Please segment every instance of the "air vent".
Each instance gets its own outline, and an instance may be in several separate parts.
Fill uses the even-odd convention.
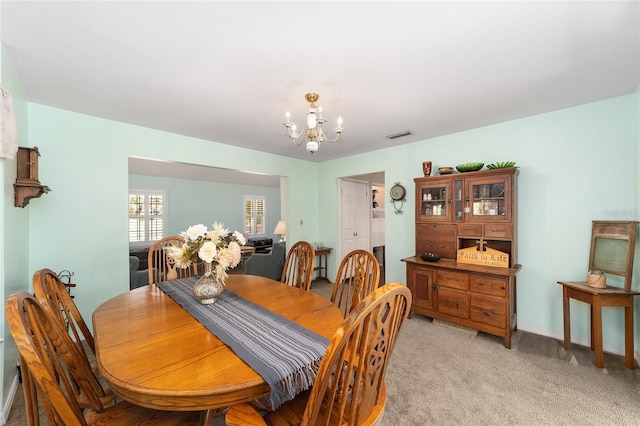
[[[394,139],[406,136],[411,135],[411,132],[407,130],[408,131],[405,131],[393,134],[387,135],[386,138],[390,139]]]

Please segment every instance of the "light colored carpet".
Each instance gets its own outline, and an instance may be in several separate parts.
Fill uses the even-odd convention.
[[[598,369],[593,364],[593,352],[589,349],[576,346],[569,352],[563,350],[561,341],[524,332],[514,333],[511,350],[505,348],[502,339],[482,333],[473,335],[450,328],[434,325],[430,319],[419,315],[414,315],[405,322],[398,338],[386,376],[388,395],[386,410],[381,425],[634,425],[640,424],[640,371],[625,369],[622,357],[605,354],[605,369]],[[7,425],[26,425],[21,390],[12,408]],[[327,297],[333,285],[329,283],[314,283],[311,290]],[[221,416],[215,419],[215,426],[225,424]]]

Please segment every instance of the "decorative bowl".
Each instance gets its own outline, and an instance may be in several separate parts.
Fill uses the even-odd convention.
[[[453,167],[441,167],[438,169],[438,173],[441,175],[449,174],[453,173]]]
[[[441,258],[439,254],[433,253],[423,253],[419,256],[424,260],[430,262],[437,262]]]
[[[498,162],[487,165],[487,169],[497,169],[514,167],[516,163],[512,161],[508,161],[510,162]]]
[[[467,172],[478,171],[482,169],[484,165],[484,163],[464,163],[466,164],[461,164],[456,166],[456,169],[460,172]]]

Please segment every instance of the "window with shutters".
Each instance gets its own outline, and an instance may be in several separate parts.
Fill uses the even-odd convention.
[[[244,235],[248,236],[265,235],[265,230],[266,204],[266,200],[264,196],[256,196],[244,195]]]
[[[166,218],[167,204],[166,190],[130,189],[128,205],[129,211],[129,241],[130,245],[147,245],[152,242],[162,239],[166,234],[167,222]]]

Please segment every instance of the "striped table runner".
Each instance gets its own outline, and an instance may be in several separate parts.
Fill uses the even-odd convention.
[[[159,288],[173,299],[231,349],[256,372],[261,375],[271,388],[269,402],[273,410],[283,403],[294,398],[297,394],[310,388],[315,380],[316,373],[329,341],[328,339],[256,304],[247,300],[228,290],[224,291],[214,304],[202,305],[192,294],[192,288],[199,277],[190,277],[157,284]]]

